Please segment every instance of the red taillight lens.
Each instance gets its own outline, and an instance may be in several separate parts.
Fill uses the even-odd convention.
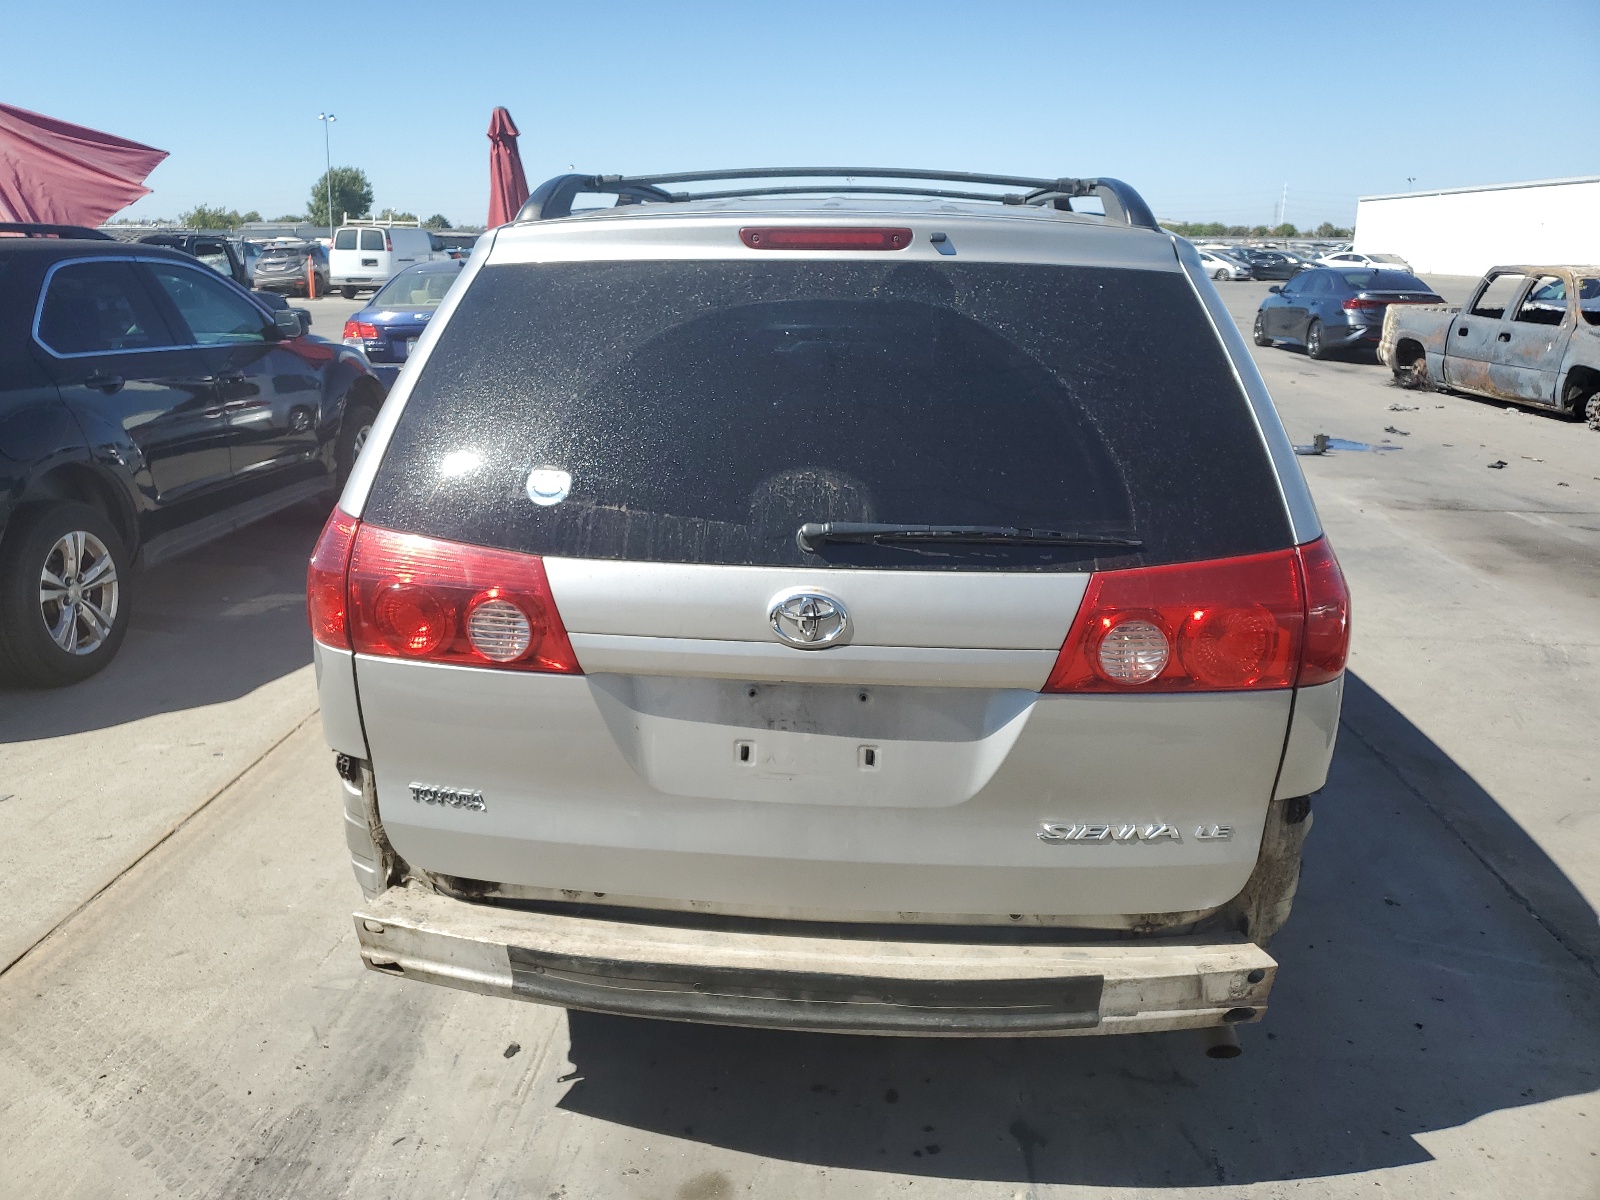
[[[1299,547],[1305,583],[1307,615],[1299,684],[1305,686],[1332,681],[1343,671],[1347,658],[1350,634],[1350,598],[1345,579],[1325,537]]]
[[[538,556],[471,546],[363,525],[357,533],[349,571],[350,643],[360,653],[428,661],[545,672],[581,673]]]
[[[1327,682],[1342,671],[1348,643],[1348,592],[1325,538],[1294,549],[1239,558],[1094,574],[1044,690],[1048,692],[1206,692],[1281,688]]]
[[[1092,577],[1080,609],[1045,688],[1049,692],[1214,691],[1292,687],[1298,665],[1304,610],[1296,551],[1288,550],[1234,559],[1099,573]]]
[[[375,339],[379,337],[378,329],[373,324],[358,322],[352,319],[346,322],[342,337],[349,338]]]
[[[336,507],[325,524],[309,563],[307,585],[308,613],[313,636],[317,641],[334,648],[350,649],[346,594],[346,573],[359,521]]]
[[[905,228],[753,227],[740,229],[740,238],[748,248],[766,250],[838,250],[891,251],[903,249],[912,244],[912,230]]]
[[[1382,308],[1391,302],[1387,301],[1356,297],[1345,300],[1342,304],[1342,308],[1346,310],[1368,310]]]

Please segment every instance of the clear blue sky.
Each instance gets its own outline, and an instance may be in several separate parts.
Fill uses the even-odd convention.
[[[779,4],[607,0],[603,3],[188,4],[173,0],[74,4],[69,12],[18,1],[7,8],[0,100],[169,149],[149,183],[156,191],[123,215],[173,215],[200,202],[274,215],[301,211],[324,162],[319,110],[333,110],[333,163],[362,166],[374,184],[377,204],[481,224],[487,207],[487,123],[492,106],[506,104],[518,124],[530,183],[566,169],[631,173],[739,165],[912,165],[1039,175],[1115,175],[1135,185],[1164,219],[1267,222],[1287,182],[1289,221],[1351,223],[1358,194],[1600,173],[1600,123],[1594,110],[1600,23],[1598,0],[1293,3],[1087,3],[793,0]]]

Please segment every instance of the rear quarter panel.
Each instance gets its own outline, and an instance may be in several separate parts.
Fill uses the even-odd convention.
[[[1453,307],[1412,305],[1390,305],[1385,314],[1383,331],[1378,350],[1379,360],[1392,368],[1395,364],[1395,350],[1401,341],[1408,339],[1420,343],[1429,357],[1430,369],[1444,352],[1448,327],[1458,309]]]

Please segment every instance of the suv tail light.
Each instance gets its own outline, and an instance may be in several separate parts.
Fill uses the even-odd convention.
[[[356,530],[347,578],[349,645],[359,653],[424,661],[541,672],[581,673],[538,556],[478,547],[362,525]]]
[[[328,519],[312,554],[308,569],[307,591],[308,611],[312,634],[315,640],[330,647],[348,650],[350,646],[346,592],[346,575],[359,521],[336,507]]]
[[[346,321],[342,337],[346,339],[377,339],[381,335],[373,324],[358,322],[352,319]]]
[[[1045,692],[1204,692],[1284,688],[1331,681],[1342,671],[1348,644],[1348,592],[1325,538],[1294,549],[1238,558],[1095,574],[1046,685]]]
[[[1332,681],[1345,669],[1350,633],[1349,616],[1350,600],[1346,580],[1325,537],[1297,548],[1305,584],[1307,616],[1298,686],[1308,686]]]
[[[748,248],[766,250],[837,250],[892,251],[904,249],[912,243],[912,230],[907,228],[866,227],[862,228],[794,227],[746,227],[740,229],[740,238]]]

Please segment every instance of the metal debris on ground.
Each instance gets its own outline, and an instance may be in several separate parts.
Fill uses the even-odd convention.
[[[1410,436],[1410,432],[1399,429],[1392,425],[1385,427],[1385,432],[1396,434],[1403,436]]]
[[[1397,403],[1393,403],[1388,406],[1389,411],[1401,412],[1418,411],[1420,406],[1406,405]]]
[[[1398,446],[1385,444],[1377,445],[1345,439],[1319,433],[1314,436],[1312,444],[1294,444],[1294,451],[1297,455],[1308,456],[1317,456],[1324,455],[1331,451],[1367,451],[1371,452],[1402,449]]]
[[[1504,460],[1498,460],[1487,465],[1489,469],[1503,469],[1509,464]]]

